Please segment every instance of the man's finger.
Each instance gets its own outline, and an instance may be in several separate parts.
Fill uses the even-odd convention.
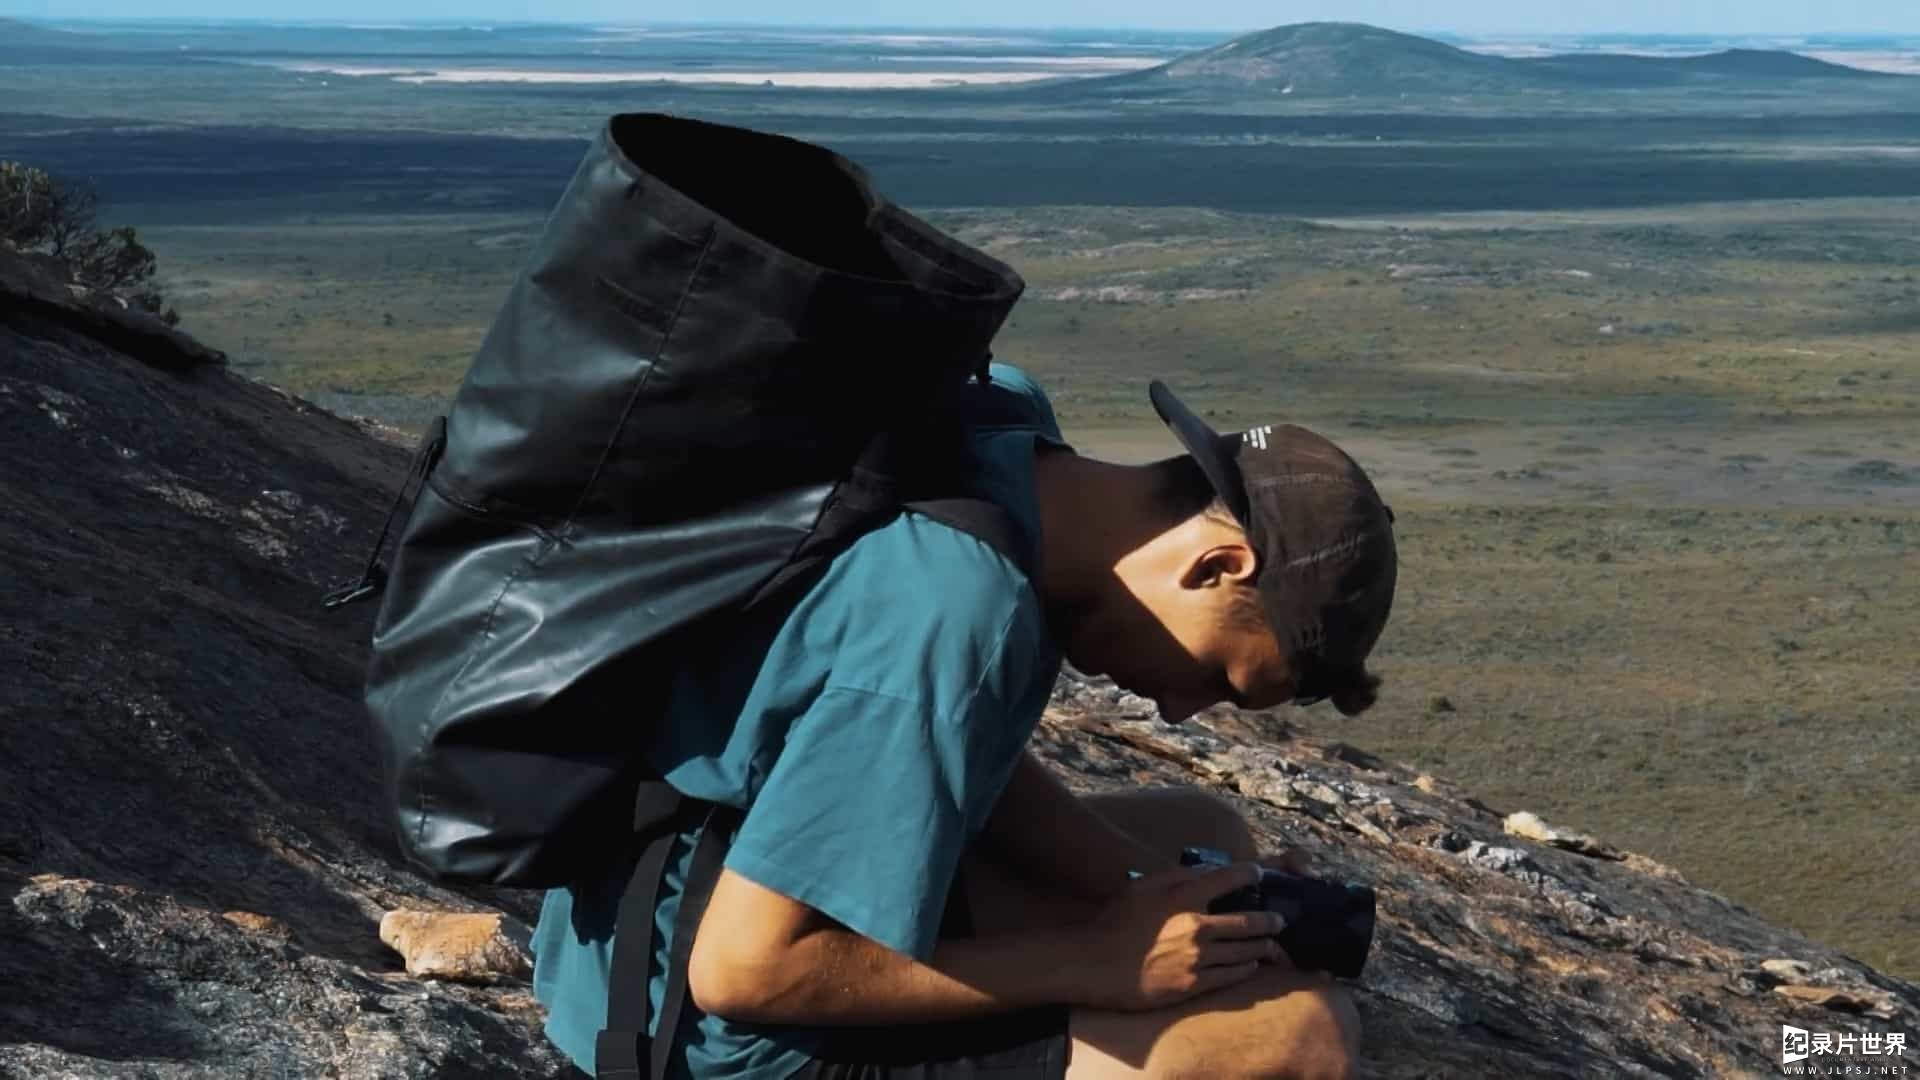
[[[1259,961],[1250,961],[1234,965],[1202,968],[1198,971],[1190,997],[1198,996],[1221,988],[1243,982],[1257,974],[1260,969]]]
[[[1285,929],[1286,921],[1279,913],[1264,911],[1251,911],[1202,916],[1196,938],[1201,941],[1264,938],[1276,935]]]
[[[1277,968],[1281,970],[1298,970],[1291,957],[1283,948],[1277,948],[1271,956],[1262,961],[1263,965],[1272,968]]]
[[[1269,960],[1276,954],[1282,953],[1277,942],[1270,938],[1244,940],[1216,941],[1203,945],[1199,953],[1198,966],[1203,969],[1222,966],[1237,966],[1252,962],[1256,963]]]
[[[1182,898],[1195,910],[1203,909],[1208,902],[1239,889],[1256,884],[1259,880],[1260,868],[1255,863],[1242,863],[1211,869],[1195,875],[1182,886]]]

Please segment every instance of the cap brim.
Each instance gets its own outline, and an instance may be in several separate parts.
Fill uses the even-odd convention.
[[[1150,381],[1149,398],[1157,413],[1197,464],[1243,526],[1250,526],[1250,508],[1245,486],[1235,459],[1238,438],[1220,434],[1188,408],[1161,380]]]

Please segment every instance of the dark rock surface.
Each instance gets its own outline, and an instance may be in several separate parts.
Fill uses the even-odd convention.
[[[401,859],[378,811],[378,773],[357,700],[371,604],[326,613],[318,602],[330,585],[355,575],[410,456],[401,442],[237,376],[189,339],[93,298],[48,296],[44,273],[0,250],[0,865],[0,1077],[554,1077],[563,1064],[539,1035],[540,1012],[522,978],[477,985],[417,978],[379,937],[383,913],[398,908],[536,916],[530,894],[439,888]],[[1217,711],[1178,731],[1159,725],[1146,702],[1067,676],[1037,744],[1079,790],[1193,782],[1234,794],[1270,840],[1306,848],[1322,873],[1371,882],[1380,890],[1381,934],[1359,990],[1369,1076],[1734,1076],[1774,1071],[1782,1022],[1818,1031],[1920,1033],[1920,990],[1761,920],[1654,863],[1593,841],[1600,858],[1506,833],[1501,811],[1346,745],[1304,736],[1274,717]]]
[[[385,909],[411,907],[534,914],[527,897],[453,894],[428,883],[400,860],[377,812],[378,775],[357,705],[370,605],[323,613],[319,601],[327,584],[356,574],[410,451],[227,370],[210,352],[110,300],[48,294],[49,275],[0,251],[0,664],[0,1076],[305,1077],[549,1076],[562,1064],[544,1045],[525,985],[476,990],[411,979],[377,932]]]

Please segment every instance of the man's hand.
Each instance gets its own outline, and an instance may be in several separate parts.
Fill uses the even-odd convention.
[[[1207,915],[1210,901],[1258,881],[1257,867],[1245,864],[1200,871],[1184,868],[1135,880],[1104,908],[1079,939],[1085,952],[1076,1004],[1114,1010],[1152,1010],[1252,978],[1263,964],[1287,963],[1275,937],[1286,926],[1282,916],[1262,911]]]

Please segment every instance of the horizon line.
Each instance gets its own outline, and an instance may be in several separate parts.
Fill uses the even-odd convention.
[[[214,23],[268,26],[296,25],[345,28],[413,27],[486,28],[536,27],[721,29],[733,30],[901,31],[967,33],[1128,32],[1237,35],[1310,24],[1362,26],[1416,35],[1444,35],[1460,37],[1519,35],[1543,39],[1659,36],[1668,38],[1713,40],[1731,37],[1821,39],[1867,37],[1920,39],[1920,30],[1826,29],[1815,31],[1776,30],[1668,31],[1646,29],[1542,31],[1519,29],[1467,30],[1397,26],[1353,20],[1324,19],[1231,27],[1172,27],[1129,24],[978,24],[789,22],[664,19],[636,22],[599,18],[442,18],[294,16],[162,15],[117,16],[111,15],[43,16],[0,10],[0,18],[27,23],[115,23],[119,24]]]

